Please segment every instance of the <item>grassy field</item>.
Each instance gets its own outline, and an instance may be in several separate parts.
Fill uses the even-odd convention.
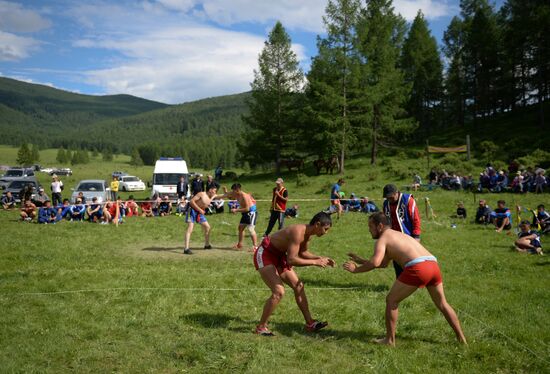
[[[384,298],[393,280],[392,268],[359,275],[348,274],[340,268],[350,250],[369,256],[374,242],[367,231],[367,215],[352,212],[343,216],[326,236],[312,239],[312,252],[333,257],[339,264],[334,269],[302,268],[296,270],[305,283],[313,316],[330,322],[327,330],[317,334],[304,333],[303,321],[289,289],[271,321],[276,338],[264,338],[252,334],[268,292],[253,267],[251,254],[228,249],[235,243],[238,217],[228,214],[211,216],[213,251],[203,251],[201,233],[197,228],[192,239],[196,255],[182,256],[185,225],[181,217],[149,218],[131,217],[120,227],[68,222],[46,226],[17,222],[17,213],[0,211],[0,225],[4,242],[0,255],[0,372],[213,372],[271,373],[275,370],[288,373],[393,372],[500,372],[548,372],[550,352],[550,299],[548,295],[550,261],[547,256],[520,255],[510,250],[515,234],[498,234],[492,229],[450,219],[458,201],[464,201],[470,217],[475,213],[475,195],[459,192],[436,191],[416,193],[424,220],[422,241],[440,260],[448,300],[457,311],[470,344],[467,348],[456,344],[450,328],[431,302],[425,290],[417,293],[402,304],[395,349],[377,346],[369,340],[384,334]],[[349,163],[344,191],[373,197],[379,204],[382,186],[391,179],[382,162],[378,168],[368,167],[366,161],[358,158]],[[288,172],[285,177],[291,198],[325,198],[338,176],[298,176]],[[111,163],[95,162],[75,169],[73,178],[62,178],[69,185],[83,178],[108,178],[113,170],[124,170],[148,180],[152,168],[131,168],[122,156]],[[269,197],[274,175],[248,175],[239,179],[245,189],[260,199]],[[492,207],[499,198],[530,207],[542,202],[550,205],[549,195],[486,195]],[[291,223],[306,222],[314,213],[328,206],[326,201],[300,202],[300,217]],[[268,203],[259,202],[258,233],[263,232],[267,223]],[[0,164],[14,164],[15,149],[0,148]],[[424,216],[424,197],[429,197],[438,218],[428,221]],[[55,151],[42,151],[42,165],[54,165]],[[422,167],[419,160],[406,161],[411,169]],[[400,187],[408,181],[396,181]]]

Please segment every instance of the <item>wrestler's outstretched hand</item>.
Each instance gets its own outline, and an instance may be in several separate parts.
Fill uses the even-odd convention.
[[[357,268],[357,264],[355,262],[351,261],[347,261],[343,266],[344,270],[348,271],[352,273],[354,273],[356,268]]]
[[[330,264],[333,263],[335,262],[331,259],[327,257],[321,257],[317,259],[317,266],[324,268],[328,266],[334,266]]]
[[[351,260],[360,263],[362,263],[364,260],[356,254],[352,252],[351,252],[347,254]]]
[[[333,267],[337,266],[336,265],[336,262],[332,259],[327,257],[328,262],[328,266]]]

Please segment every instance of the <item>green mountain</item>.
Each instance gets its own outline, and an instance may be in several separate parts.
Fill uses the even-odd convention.
[[[140,148],[140,153],[146,161],[159,155],[183,156],[206,168],[220,163],[231,167],[237,160],[237,142],[244,128],[241,117],[247,110],[245,102],[248,93],[206,99],[172,106],[127,95],[95,96],[77,94],[41,85],[27,83],[7,78],[0,78],[0,132],[5,135],[0,138],[0,143],[18,146],[24,142],[35,144],[44,147],[97,150],[102,151],[106,149],[119,153],[129,153],[135,148]]]

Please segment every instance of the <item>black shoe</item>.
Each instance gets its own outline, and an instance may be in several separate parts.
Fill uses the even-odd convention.
[[[193,254],[193,252],[188,248],[186,249],[185,249],[183,253],[189,255]]]
[[[213,248],[212,247],[211,245],[205,245],[204,248],[205,250],[209,250]]]

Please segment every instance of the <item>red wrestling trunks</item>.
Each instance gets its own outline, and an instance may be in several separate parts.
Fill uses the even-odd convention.
[[[422,262],[416,263],[409,266],[405,265],[404,269],[398,279],[399,281],[408,285],[418,287],[420,288],[428,286],[435,286],[442,283],[442,276],[437,262],[435,261],[428,260]]]
[[[277,270],[278,274],[282,274],[284,272],[292,269],[292,266],[288,264],[287,257],[285,252],[280,251],[271,244],[270,238],[266,236],[263,239],[259,247],[254,251],[254,255],[253,257],[256,270],[263,268],[269,265],[273,265]]]

